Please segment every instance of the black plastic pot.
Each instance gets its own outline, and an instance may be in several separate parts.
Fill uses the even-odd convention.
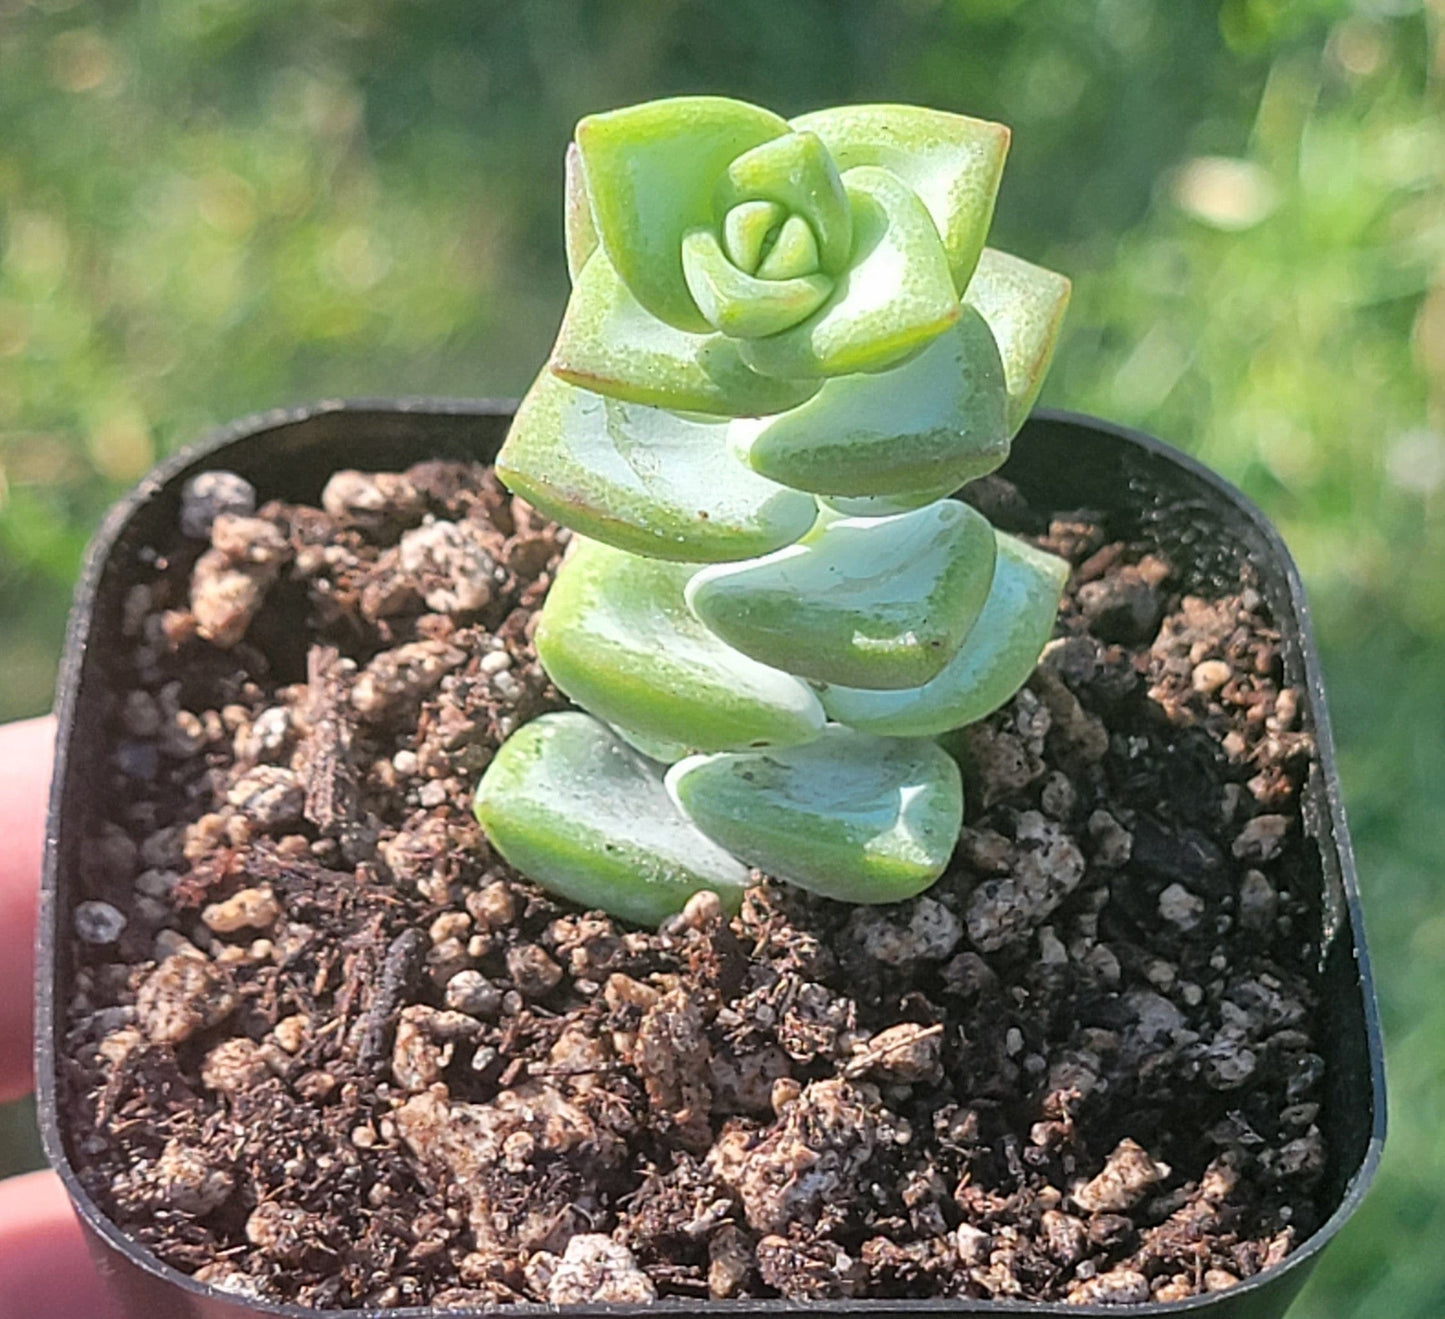
[[[1299,575],[1278,535],[1259,511],[1219,477],[1153,438],[1078,415],[1040,411],[1021,433],[1004,473],[1041,507],[1099,507],[1125,530],[1132,524],[1156,538],[1193,590],[1235,585],[1242,560],[1250,560],[1282,633],[1288,679],[1304,688],[1303,725],[1314,733],[1319,756],[1306,788],[1304,818],[1321,895],[1323,976],[1320,1038],[1329,1041],[1327,1094],[1321,1119],[1331,1158],[1321,1193],[1332,1211],[1323,1226],[1279,1266],[1224,1292],[1180,1302],[1121,1308],[976,1301],[717,1302],[703,1308],[725,1314],[952,1315],[1210,1315],[1212,1319],[1276,1319],[1284,1313],[1319,1255],[1359,1205],[1376,1171],[1386,1129],[1382,1047],[1361,920],[1354,860],[1341,801],[1320,670]],[[164,463],[115,508],[94,540],[77,593],[58,687],[58,755],[50,805],[39,943],[37,1061],[40,1119],[48,1157],[68,1188],[99,1268],[126,1314],[136,1319],[245,1319],[256,1314],[304,1317],[315,1312],[243,1298],[197,1282],[156,1260],[112,1225],[83,1190],[74,1170],[57,1100],[60,1036],[73,973],[69,933],[81,844],[87,835],[104,746],[104,656],[119,644],[121,603],[143,548],[163,540],[175,525],[180,486],[197,471],[223,467],[248,477],[264,497],[314,501],[336,468],[387,469],[430,457],[493,458],[512,412],[510,403],[416,400],[327,404],[255,417],[225,428]],[[645,1307],[584,1307],[578,1315],[698,1310],[684,1300]],[[428,1310],[366,1312],[417,1317]]]

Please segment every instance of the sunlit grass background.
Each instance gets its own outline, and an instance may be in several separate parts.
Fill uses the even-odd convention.
[[[84,544],[105,505],[162,453],[217,422],[274,405],[345,394],[516,394],[545,353],[566,293],[560,241],[561,155],[571,123],[586,111],[688,89],[732,92],[789,113],[846,100],[908,100],[1006,120],[1015,132],[994,241],[1073,275],[1077,297],[1046,399],[1141,426],[1197,453],[1253,494],[1280,524],[1309,583],[1325,657],[1390,1039],[1394,1124],[1386,1168],[1368,1206],[1328,1256],[1294,1314],[1302,1319],[1438,1319],[1445,1307],[1445,583],[1445,0],[892,0],[534,0],[330,0],[282,7],[259,0],[136,0],[128,5],[0,0],[0,718],[47,708],[69,592]],[[0,1167],[35,1157],[23,1109],[0,1131]]]

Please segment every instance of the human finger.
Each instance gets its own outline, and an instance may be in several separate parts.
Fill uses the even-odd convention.
[[[0,1103],[27,1093],[32,1085],[31,1055],[35,925],[44,834],[44,820],[50,780],[55,727],[53,718],[46,717],[0,726]]]
[[[120,1319],[120,1311],[107,1295],[89,1255],[82,1233],[60,1181],[52,1172],[36,1172],[0,1182],[0,1319]]]

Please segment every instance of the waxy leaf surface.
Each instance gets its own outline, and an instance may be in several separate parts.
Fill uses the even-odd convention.
[[[913,690],[879,691],[828,685],[822,692],[823,705],[831,718],[866,732],[901,736],[933,736],[982,718],[1009,700],[1029,678],[1052,631],[1068,569],[1067,563],[1004,533],[997,533],[997,558],[989,597],[962,647],[936,678]]]
[[[813,315],[789,329],[768,337],[741,341],[739,348],[744,360],[761,373],[786,379],[816,378],[884,369],[926,344],[959,318],[959,304],[942,243],[924,205],[898,177],[878,167],[860,167],[842,175],[852,208],[853,246],[847,270],[838,276],[833,293]]]
[[[634,553],[681,561],[714,562],[751,558],[794,542],[811,528],[817,511],[810,496],[759,477],[730,452],[725,442],[727,423],[700,421],[590,393],[543,371],[521,403],[496,464],[502,481],[550,516],[589,537]]]
[[[631,747],[663,768],[693,753],[693,748],[682,744],[650,738],[634,730],[618,725],[611,725],[612,731]]]
[[[821,382],[772,379],[756,372],[742,361],[738,342],[715,332],[695,334],[675,329],[644,310],[630,294],[602,251],[595,252],[576,280],[552,354],[551,369],[563,379],[587,389],[640,404],[728,417],[782,412],[816,394]]]
[[[678,763],[666,774],[667,790],[706,835],[747,863],[779,878],[827,897],[857,903],[887,903],[905,900],[929,887],[949,864],[962,821],[963,796],[957,765],[934,743],[921,739],[881,739],[832,726],[814,743],[786,750],[693,757]]]
[[[693,96],[655,101],[587,117],[578,124],[577,136],[598,237],[612,265],[643,307],[677,329],[701,333],[710,329],[692,299],[682,273],[682,238],[691,228],[716,225],[715,190],[730,164],[749,150],[790,131],[785,121],[761,108],[723,97]]]
[[[790,278],[819,270],[820,261],[817,243],[810,226],[801,216],[793,215],[787,218],[779,228],[776,239],[754,268],[754,272],[761,278],[776,280]]]
[[[838,274],[845,268],[852,250],[852,211],[836,166],[818,138],[814,134],[789,132],[749,151],[731,162],[720,185],[715,206],[717,213],[726,213],[739,203],[758,200],[774,201],[788,214],[804,222],[814,239],[819,267],[828,274]]]
[[[769,237],[780,227],[787,216],[783,206],[766,200],[752,200],[737,204],[726,213],[723,225],[723,244],[729,258],[739,269],[752,273],[758,269]]]
[[[1000,353],[1008,388],[1008,418],[1010,438],[1023,425],[1040,391],[1049,366],[1072,288],[1067,277],[994,249],[985,249],[963,300],[980,312],[992,331]]]
[[[569,277],[574,283],[598,246],[596,231],[592,221],[590,205],[583,176],[580,152],[575,142],[569,144],[565,157],[564,170],[564,244]]]
[[[716,233],[708,227],[690,231],[683,239],[683,266],[689,289],[708,324],[730,337],[754,338],[772,335],[794,325],[814,311],[830,294],[834,281],[820,274],[810,273],[791,278],[766,278],[739,270],[724,251]]]
[[[959,319],[911,360],[883,373],[830,378],[814,397],[792,410],[776,416],[735,421],[729,435],[755,471],[791,487],[829,495],[858,496],[896,495],[926,490],[949,492],[999,466],[1008,454],[1005,375],[991,332],[979,312],[965,306]]]
[[[625,920],[652,927],[682,909],[689,897],[705,888],[717,893],[728,911],[736,911],[748,881],[747,868],[700,832],[679,810],[664,787],[660,771],[591,716],[571,711],[542,715],[513,734],[495,755],[476,792],[475,812],[493,846],[512,865],[555,894],[587,908],[599,908]]]
[[[641,557],[579,537],[559,571],[542,610],[536,637],[537,654],[558,688],[603,721],[634,732],[647,742],[707,751],[800,743],[814,738],[824,724],[821,708],[812,690],[798,678],[768,667],[726,646],[696,618],[684,600],[684,588],[694,569],[688,565]]]
[[[703,622],[727,643],[759,661],[819,682],[888,689],[916,687],[938,673],[962,643],[988,596],[994,568],[994,532],[984,517],[960,502],[944,501],[917,511],[883,519],[822,519],[802,542],[753,561],[702,568],[688,585],[686,599]]]
[[[986,239],[1009,143],[1009,129],[1001,124],[920,107],[886,104],[838,107],[804,115],[791,121],[793,129],[818,134],[840,171],[863,165],[883,166],[899,177],[917,194],[932,216],[947,252],[956,292],[964,291]]]

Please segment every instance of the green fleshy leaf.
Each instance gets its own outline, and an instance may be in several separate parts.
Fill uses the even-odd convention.
[[[776,334],[810,315],[830,294],[834,282],[826,276],[815,274],[786,279],[769,279],[745,273],[731,262],[712,229],[701,228],[690,231],[683,239],[683,267],[688,286],[707,323],[727,336],[737,338],[753,338]]]
[[[617,739],[602,723],[578,711],[546,714],[523,726],[502,746],[486,770],[475,797],[475,813],[492,845],[511,865],[559,897],[652,928],[679,911],[693,894],[706,889],[717,893],[727,911],[737,911],[748,882],[748,869],[700,832],[678,809],[663,785],[660,770]]]
[[[572,386],[544,370],[520,404],[495,467],[504,483],[550,516],[589,537],[636,554],[692,562],[717,562],[751,558],[793,543],[810,529],[817,515],[813,499],[758,476],[737,459],[725,444],[726,421],[698,421],[659,409],[621,402]]]
[[[800,215],[791,215],[783,222],[773,245],[756,267],[755,272],[759,278],[771,280],[790,279],[817,272],[820,266],[818,246],[811,227]]]
[[[706,835],[744,861],[776,877],[830,898],[855,903],[902,902],[928,888],[948,866],[962,823],[963,796],[959,770],[951,758],[927,739],[878,739],[834,726],[808,746],[776,751],[693,757],[676,764],[666,775],[666,784],[675,801]]]
[[[744,449],[752,469],[786,485],[819,493],[849,496],[899,495],[929,489],[949,491],[998,467],[1008,455],[1005,376],[991,332],[978,311],[965,307],[959,319],[911,360],[884,373],[843,376],[827,381],[817,395],[797,408],[777,416],[733,422],[729,442]]]
[[[945,245],[957,293],[961,293],[970,279],[989,230],[1010,136],[1008,128],[1001,124],[920,107],[893,105],[842,106],[805,115],[791,121],[794,130],[817,133],[841,171],[865,164],[888,168],[911,188],[927,208]]]
[[[886,170],[861,166],[842,175],[852,208],[854,245],[847,270],[839,276],[834,292],[813,315],[791,328],[766,338],[747,340],[738,346],[743,359],[758,372],[783,379],[806,379],[885,369],[917,351],[958,319],[960,308],[943,245],[925,207],[901,180]]]
[[[1039,394],[1050,363],[1071,292],[1071,283],[1066,277],[994,249],[985,249],[965,294],[964,303],[978,309],[993,332],[1002,360],[1009,394],[1008,413],[1010,436],[1022,426]]]
[[[751,200],[770,200],[782,206],[786,212],[805,221],[816,242],[822,271],[839,276],[848,265],[853,246],[851,208],[839,173],[820,140],[812,133],[787,133],[741,155],[730,164],[719,186],[715,209],[721,215],[739,203]]]
[[[962,503],[944,500],[928,508],[886,519],[840,519],[821,524],[802,542],[755,561],[702,568],[687,586],[687,601],[703,622],[729,645],[761,662],[819,682],[888,689],[917,687],[939,673],[962,643],[988,596],[994,563],[994,532],[984,517]]]
[[[535,647],[544,667],[561,691],[605,722],[628,730],[650,744],[667,743],[703,752],[801,743],[816,737],[823,724],[822,710],[812,690],[797,678],[765,666],[726,646],[696,618],[684,601],[684,587],[695,569],[686,565],[637,556],[579,537],[558,573],[540,615]]]
[[[764,246],[770,233],[781,226],[787,216],[783,207],[776,203],[764,200],[753,200],[740,203],[729,210],[724,219],[724,248],[731,262],[744,272],[755,273],[762,259]]]
[[[633,730],[620,725],[610,725],[612,731],[621,739],[644,756],[662,766],[670,765],[693,753],[693,749],[683,744],[650,738]]]
[[[997,533],[997,561],[988,600],[962,647],[937,677],[912,691],[881,691],[831,686],[822,689],[823,704],[831,719],[876,735],[933,736],[982,718],[1008,701],[1028,679],[1052,633],[1061,594],[1069,572],[1067,563],[1004,533]]]
[[[737,342],[717,333],[698,335],[676,330],[645,311],[629,293],[600,250],[588,262],[573,288],[550,364],[557,376],[586,389],[639,404],[726,417],[757,415],[788,410],[817,392],[820,381],[778,381],[757,373],[742,361]]]
[[[574,141],[567,148],[564,166],[564,240],[567,266],[570,280],[575,281],[599,245],[592,219],[579,149]]]
[[[683,235],[693,228],[716,225],[715,198],[728,167],[747,151],[788,132],[786,122],[766,110],[727,97],[693,96],[655,101],[583,118],[576,130],[599,241],[622,280],[643,307],[676,329],[698,333],[710,329],[689,293],[683,273],[681,250]]]

